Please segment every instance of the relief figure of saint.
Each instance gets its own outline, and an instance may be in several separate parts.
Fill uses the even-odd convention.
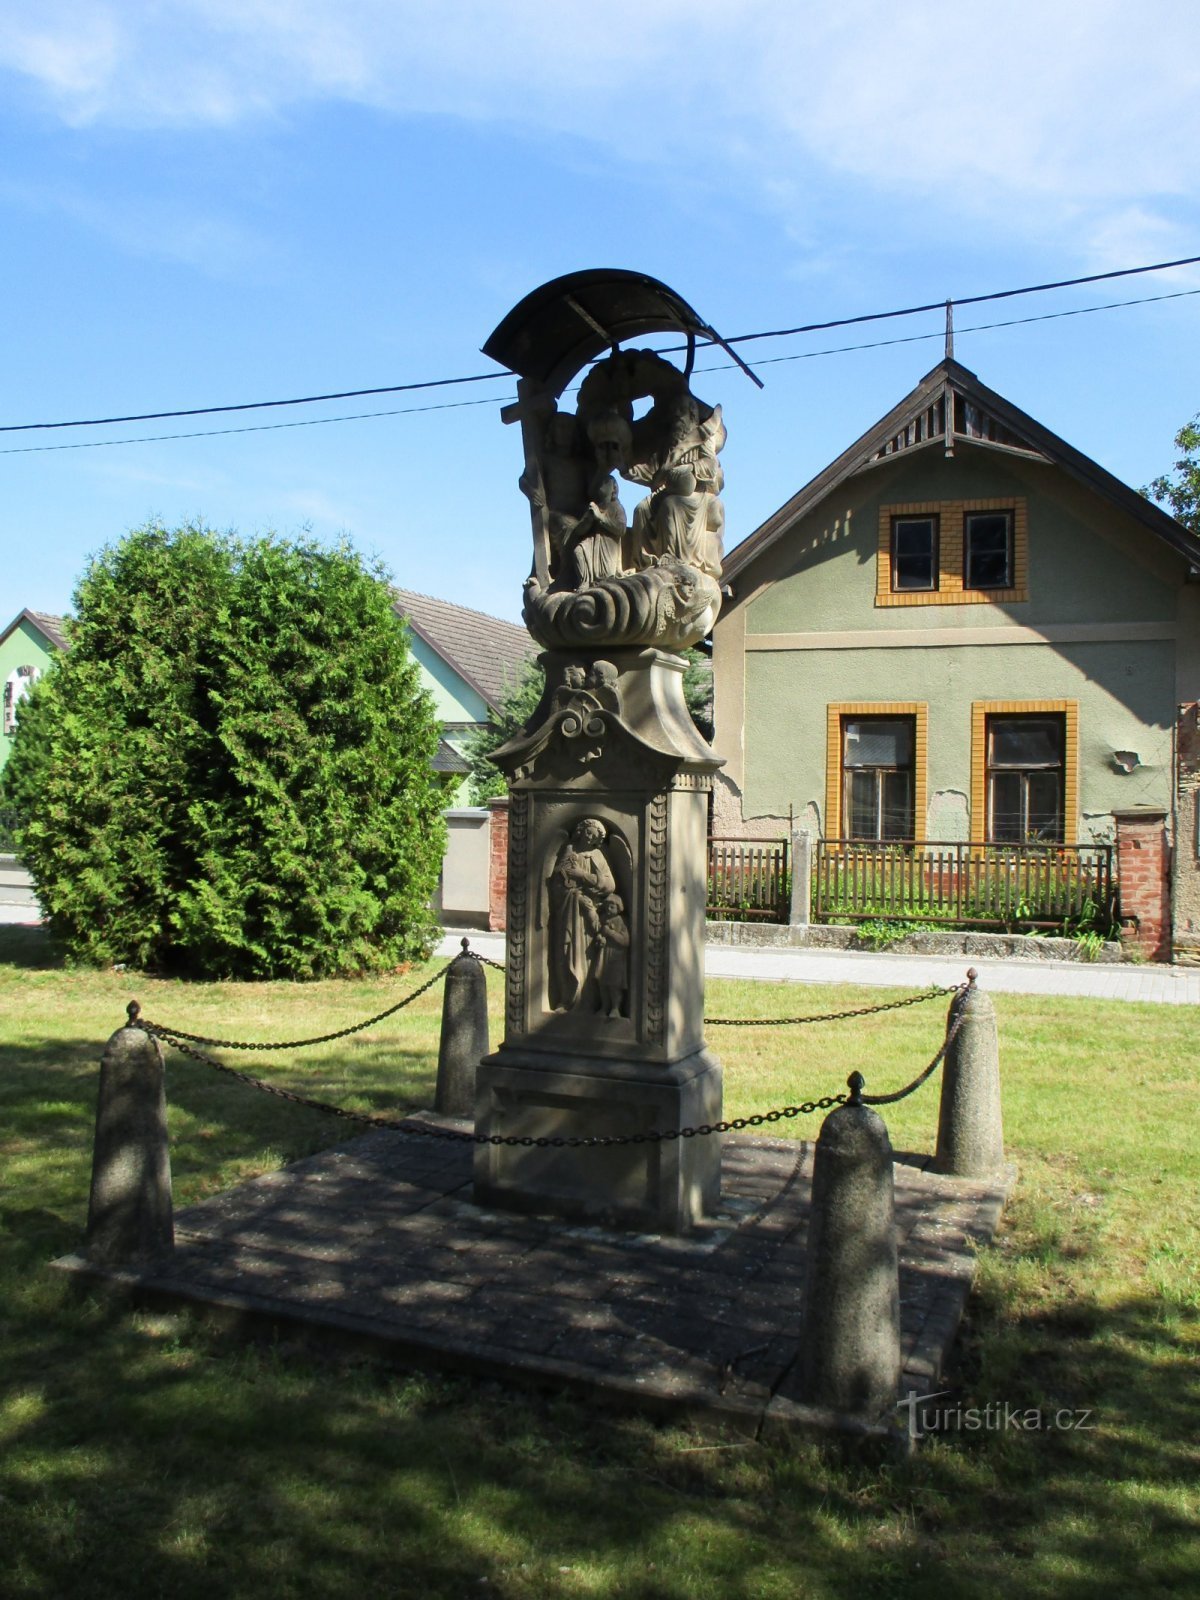
[[[583,817],[576,821],[557,849],[552,868],[544,882],[540,923],[546,930],[548,999],[551,1010],[568,1011],[580,1007],[599,1010],[601,1001],[601,968],[611,945],[615,954],[602,983],[608,994],[607,1014],[621,1015],[622,997],[612,1006],[614,990],[628,990],[628,928],[620,914],[625,904],[617,888],[629,895],[633,868],[625,839],[596,817]]]

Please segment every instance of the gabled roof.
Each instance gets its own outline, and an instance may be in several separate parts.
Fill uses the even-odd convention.
[[[964,446],[1053,464],[1130,515],[1193,564],[1200,566],[1200,539],[1154,503],[1124,483],[979,380],[974,373],[947,357],[903,400],[737,546],[724,561],[724,577],[731,582],[805,514],[850,476],[909,453],[933,447],[948,453]]]
[[[418,635],[495,710],[499,710],[507,692],[519,679],[524,663],[534,657],[537,647],[524,627],[445,601],[414,592],[393,588],[395,609]]]
[[[13,620],[0,634],[0,644],[24,621],[40,631],[50,644],[57,649],[65,649],[69,647],[64,628],[64,619],[59,616],[41,613],[25,608]]]
[[[470,765],[463,756],[450,745],[446,739],[440,738],[432,763],[433,770],[441,774],[458,775],[466,775],[471,771]]]

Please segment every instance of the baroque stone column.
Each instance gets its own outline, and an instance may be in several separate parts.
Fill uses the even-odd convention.
[[[545,692],[527,727],[492,757],[510,779],[506,1020],[503,1044],[482,1062],[477,1079],[476,1130],[516,1138],[646,1135],[721,1120],[721,1070],[703,1037],[703,970],[709,790],[719,762],[686,711],[681,650],[706,636],[721,604],[721,412],[692,395],[686,375],[650,351],[616,351],[592,367],[580,389],[576,415],[557,409],[563,369],[553,393],[526,377],[509,420],[520,420],[526,451],[521,487],[531,503],[535,565],[525,587],[524,619],[544,650]],[[721,1140],[711,1135],[587,1149],[485,1143],[476,1148],[475,1195],[478,1202],[657,1231],[682,1232],[717,1207]],[[628,518],[617,494],[616,474],[648,491]],[[637,401],[650,407],[635,421]]]

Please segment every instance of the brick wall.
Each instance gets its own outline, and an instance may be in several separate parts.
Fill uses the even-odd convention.
[[[509,798],[505,797],[489,799],[490,830],[489,905],[488,928],[493,931],[504,931],[506,927],[508,869]]]
[[[1150,961],[1171,961],[1170,864],[1164,811],[1147,808],[1114,813],[1117,833],[1117,854],[1121,917],[1125,925],[1123,936],[1126,942],[1136,945]]]

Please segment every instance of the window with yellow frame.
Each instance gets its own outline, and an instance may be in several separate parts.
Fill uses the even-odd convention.
[[[897,503],[880,507],[876,606],[1017,603],[1028,599],[1028,512],[1025,497]]]
[[[923,702],[844,702],[827,706],[826,801],[826,837],[870,841],[915,841],[924,839],[927,791],[928,707]]]

